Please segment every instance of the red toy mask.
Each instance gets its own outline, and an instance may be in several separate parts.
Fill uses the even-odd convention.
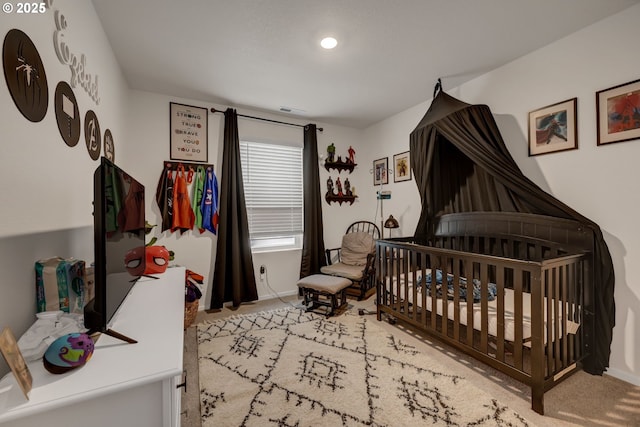
[[[127,270],[132,276],[137,277],[144,275],[160,274],[165,272],[169,262],[170,255],[168,250],[163,246],[149,246],[147,247],[141,246],[127,252],[125,256],[125,266]]]

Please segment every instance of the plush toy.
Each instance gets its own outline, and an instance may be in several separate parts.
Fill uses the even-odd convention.
[[[61,374],[84,365],[89,361],[94,351],[94,343],[90,336],[84,333],[71,333],[60,337],[53,341],[46,351],[43,357],[43,363],[46,370],[54,374]]]

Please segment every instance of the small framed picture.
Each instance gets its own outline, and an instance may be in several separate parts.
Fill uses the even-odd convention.
[[[544,107],[529,113],[528,127],[529,129],[529,156],[544,154],[561,151],[576,149],[578,148],[577,132],[577,98],[574,98]]]
[[[640,138],[640,80],[636,80],[631,82],[616,86],[596,92],[597,128],[597,146],[618,142],[631,140]]]
[[[373,167],[374,185],[388,184],[388,156],[374,161],[373,163]]]
[[[407,152],[400,153],[393,156],[394,182],[408,181],[412,179],[412,176],[410,162],[410,151],[405,151]]]
[[[26,399],[29,400],[29,394],[32,388],[32,376],[28,367],[21,353],[16,341],[15,337],[12,332],[8,327],[5,327],[0,334],[0,352],[11,370]]]
[[[207,149],[208,147],[208,110],[204,108],[170,102],[170,159],[194,162],[208,162],[208,157]]]

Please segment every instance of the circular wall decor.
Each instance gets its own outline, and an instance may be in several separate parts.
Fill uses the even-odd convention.
[[[6,34],[3,45],[3,65],[5,79],[10,93],[17,108],[27,119],[33,122],[39,122],[45,117],[48,106],[48,88],[45,69],[37,49],[29,37],[23,32],[17,29],[11,29]]]
[[[101,135],[99,123],[96,115],[93,110],[88,110],[85,115],[84,124],[84,132],[86,145],[90,156],[93,160],[97,160],[100,156],[101,148]]]
[[[109,160],[113,162],[115,162],[115,148],[112,134],[109,128],[105,131],[104,138],[104,156]]]
[[[65,82],[61,80],[56,87],[54,99],[55,108],[55,112],[58,128],[61,135],[66,144],[71,147],[75,146],[79,142],[80,134],[80,125],[81,121],[78,107],[76,99],[71,87]]]

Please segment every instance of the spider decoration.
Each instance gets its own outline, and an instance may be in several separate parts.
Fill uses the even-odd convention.
[[[46,114],[48,103],[48,89],[45,71],[40,57],[36,48],[26,34],[14,29],[9,32],[5,38],[3,50],[5,78],[14,102],[23,115],[31,121],[36,122],[41,121]]]

